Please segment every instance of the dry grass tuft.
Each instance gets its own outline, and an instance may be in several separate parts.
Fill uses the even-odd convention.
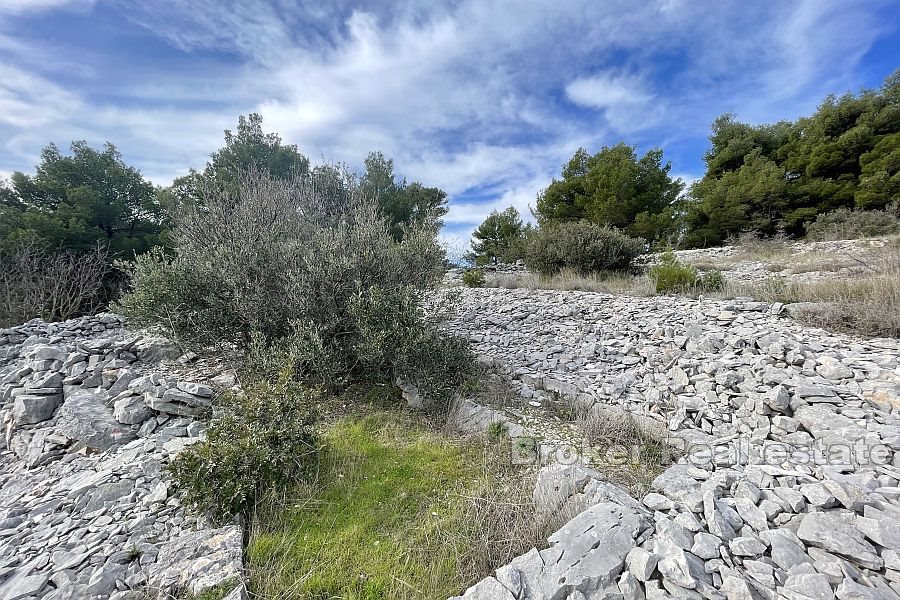
[[[590,409],[579,411],[576,423],[583,433],[587,441],[597,454],[598,467],[608,475],[612,481],[627,488],[633,497],[640,498],[650,490],[650,485],[654,478],[673,461],[672,449],[664,441],[665,430],[641,426],[634,416],[623,410],[596,405]]]
[[[735,262],[742,261],[750,261],[769,262],[787,258],[792,254],[791,240],[782,234],[778,234],[768,238],[760,236],[753,232],[745,232],[729,240],[727,244],[735,247],[736,252],[730,259]]]
[[[769,302],[796,303],[812,303],[813,305],[795,310],[795,315],[803,321],[814,326],[870,336],[900,337],[900,245],[893,244],[863,260],[854,261],[860,266],[860,271],[852,277],[805,282],[791,282],[780,279],[773,279],[760,284],[728,282],[725,290],[717,296],[729,298],[746,296]]]
[[[652,295],[654,291],[654,284],[649,277],[642,275],[638,276],[625,272],[603,272],[586,275],[569,270],[565,270],[552,276],[542,276],[534,274],[515,274],[499,276],[487,282],[487,287],[492,287],[512,289],[518,288],[569,291],[582,291],[598,293],[638,295]]]

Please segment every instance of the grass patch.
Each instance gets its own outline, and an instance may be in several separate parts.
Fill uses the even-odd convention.
[[[808,324],[827,329],[872,336],[900,337],[900,245],[892,244],[860,263],[862,271],[851,277],[827,279],[807,282],[792,282],[776,278],[757,284],[728,282],[720,296],[727,298],[747,296],[766,302],[799,303],[812,303],[816,305],[797,312],[798,318]]]
[[[673,451],[659,435],[665,432],[656,432],[655,436],[641,428],[631,414],[618,409],[612,409],[601,406],[579,412],[576,422],[588,442],[597,454],[595,459],[600,463],[599,468],[605,472],[610,473],[613,481],[627,488],[634,497],[639,498],[649,492],[652,481],[667,466],[673,462]]]
[[[322,458],[318,482],[298,485],[282,495],[269,497],[258,505],[251,530],[247,554],[251,589],[256,598],[352,599],[357,600],[440,598],[452,596],[544,538],[534,523],[529,483],[502,471],[510,468],[504,440],[492,443],[452,440],[396,411],[383,411],[372,415],[343,417],[327,427],[323,435],[329,448]]]
[[[572,270],[564,270],[558,273],[547,276],[530,273],[505,275],[495,277],[488,281],[487,286],[492,287],[512,289],[521,288],[566,291],[582,291],[599,293],[641,295],[654,295],[654,283],[649,277],[625,272],[601,272],[589,274],[582,274]]]

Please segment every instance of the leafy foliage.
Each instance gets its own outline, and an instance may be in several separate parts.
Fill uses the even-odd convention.
[[[291,344],[300,376],[336,386],[352,381],[390,381],[399,376],[438,395],[464,378],[473,357],[464,343],[439,335],[436,322],[423,316],[422,295],[434,287],[441,273],[443,254],[430,223],[418,223],[406,228],[402,243],[393,239],[374,199],[360,190],[351,177],[332,171],[317,171],[307,176],[281,180],[259,172],[244,175],[236,188],[216,183],[201,190],[200,203],[184,205],[173,228],[174,255],[156,251],[137,258],[132,291],[116,307],[138,326],[158,325],[173,337],[201,351],[231,345],[243,351],[259,336],[271,344]]]
[[[526,263],[529,269],[543,275],[551,275],[567,269],[583,274],[595,272],[625,270],[629,268],[634,258],[642,252],[644,247],[644,241],[629,237],[620,231],[610,227],[597,225],[586,221],[574,221],[539,227],[529,238],[526,255]]]
[[[707,292],[720,291],[725,288],[726,281],[720,270],[715,269],[711,269],[701,273],[698,282],[698,286],[701,291]]]
[[[870,237],[900,233],[900,203],[896,202],[882,210],[853,210],[846,208],[840,208],[830,212],[818,215],[814,221],[806,223],[805,227],[808,238],[815,240],[837,240]]]
[[[291,370],[287,367],[276,380],[246,382],[242,394],[227,394],[220,399],[216,414],[207,427],[206,439],[185,449],[169,466],[176,488],[184,493],[185,502],[220,522],[249,508],[263,491],[298,481],[310,473],[310,466],[316,454],[317,440],[314,432],[316,393],[293,382]]]
[[[684,293],[692,290],[697,287],[699,280],[698,272],[694,267],[684,264],[677,260],[673,252],[669,251],[660,256],[660,262],[652,267],[649,272],[650,277],[654,280],[657,293]]]
[[[387,158],[380,152],[370,152],[365,161],[365,170],[361,183],[364,193],[369,194],[375,198],[383,215],[387,218],[392,236],[397,240],[402,240],[407,227],[426,225],[437,230],[443,225],[442,218],[447,212],[447,194],[438,188],[426,187],[419,182],[407,183],[405,179],[398,181],[393,171],[393,160]]]
[[[812,116],[797,121],[755,126],[738,122],[731,113],[714,120],[710,137],[711,147],[704,157],[707,167],[706,175],[691,187],[689,197],[682,207],[686,229],[685,245],[695,247],[720,244],[729,236],[748,229],[768,236],[782,230],[793,236],[803,235],[805,225],[818,215],[842,208],[870,210],[880,209],[900,199],[900,74],[900,70],[886,79],[880,90],[864,90],[858,94],[827,97]]]
[[[474,268],[476,269],[469,269],[464,272],[462,276],[462,281],[465,286],[474,288],[483,287],[485,283],[485,275],[482,269]]]
[[[211,186],[236,188],[243,173],[251,171],[268,174],[271,178],[283,180],[307,174],[311,168],[308,158],[300,153],[296,145],[284,144],[277,133],[264,133],[262,126],[262,117],[255,112],[247,116],[239,115],[237,131],[225,130],[225,146],[213,153],[203,171],[191,170],[190,174],[176,179],[171,187],[163,191],[163,203],[173,210],[186,203],[195,203],[202,201],[203,191]]]
[[[523,224],[520,214],[514,207],[509,207],[501,212],[494,210],[472,234],[472,255],[476,264],[481,265],[487,264],[508,263],[524,258],[524,250],[525,240],[531,229]]]
[[[35,174],[31,176],[16,171],[11,178],[12,187],[0,187],[0,245],[9,245],[21,240],[30,240],[47,249],[79,252],[92,250],[98,243],[106,247],[112,257],[126,257],[145,251],[159,242],[161,230],[161,212],[153,186],[141,176],[139,171],[125,164],[114,145],[107,143],[102,150],[95,150],[81,140],[71,144],[71,155],[64,155],[53,143],[44,148]]]
[[[674,224],[673,205],[685,184],[680,180],[669,177],[670,163],[663,164],[663,152],[658,149],[651,150],[639,159],[634,147],[621,143],[611,147],[604,147],[593,157],[581,148],[563,168],[561,180],[555,179],[537,198],[536,215],[541,225],[557,222],[586,219],[593,223],[621,228],[630,235],[643,238],[649,242],[659,239],[672,232]]]

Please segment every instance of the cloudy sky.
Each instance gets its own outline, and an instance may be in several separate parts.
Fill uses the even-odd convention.
[[[660,145],[677,174],[688,180],[703,174],[701,157],[712,118],[729,110],[751,123],[789,119],[811,112],[824,95],[876,86],[900,64],[900,0],[749,2],[682,0],[592,0],[550,1],[458,0],[444,3],[408,0],[355,3],[337,0],[0,0],[0,176],[16,170],[33,171],[43,144],[83,139],[96,146],[109,139],[151,180],[163,185],[192,167],[202,167],[210,153],[223,144],[223,129],[235,127],[238,114],[261,112],[266,130],[275,130],[315,161],[342,161],[358,168],[368,151],[377,149],[394,158],[398,173],[447,190],[452,200],[446,236],[464,238],[493,209],[513,204],[524,211],[579,145],[592,151],[623,140],[644,150]]]

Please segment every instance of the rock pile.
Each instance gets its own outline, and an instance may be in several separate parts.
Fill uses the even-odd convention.
[[[210,407],[214,387],[234,385],[229,373],[194,372],[172,359],[186,360],[179,349],[163,339],[128,333],[117,315],[105,314],[52,324],[35,321],[0,333],[0,420],[5,428],[0,444],[0,596],[3,600],[36,599],[142,599],[185,592],[198,594],[225,583],[236,588],[232,599],[242,598],[242,531],[237,525],[213,530],[186,513],[171,492],[163,468],[184,446],[203,438],[203,423],[192,418]]]
[[[900,378],[900,345],[897,340],[861,340],[807,328],[777,317],[765,304],[748,301],[698,301],[682,298],[633,298],[584,293],[485,289],[463,291],[462,310],[450,327],[473,340],[479,353],[503,366],[526,399],[552,393],[568,397],[590,409],[625,411],[678,448],[681,457],[654,481],[653,490],[638,502],[583,465],[550,465],[542,473],[535,493],[536,505],[552,512],[565,505],[582,511],[549,539],[550,548],[530,552],[467,591],[463,598],[521,599],[654,598],[763,599],[786,598],[900,598]]]
[[[873,265],[878,265],[879,261],[872,259],[889,241],[881,239],[809,242],[786,242],[783,252],[776,252],[770,261],[752,257],[752,251],[748,256],[747,249],[735,246],[726,246],[702,249],[676,251],[675,255],[682,262],[695,263],[704,267],[709,265],[722,270],[728,280],[749,283],[761,283],[774,278],[788,280],[792,282],[804,282],[844,278],[872,272]],[[651,255],[646,262],[652,265],[657,255]]]
[[[529,272],[523,261],[519,260],[514,263],[501,263],[494,265],[485,265],[478,268],[484,272],[486,281],[490,281],[507,275],[526,274]],[[462,285],[462,276],[469,269],[465,268],[451,268],[445,273],[444,282],[447,285]]]

